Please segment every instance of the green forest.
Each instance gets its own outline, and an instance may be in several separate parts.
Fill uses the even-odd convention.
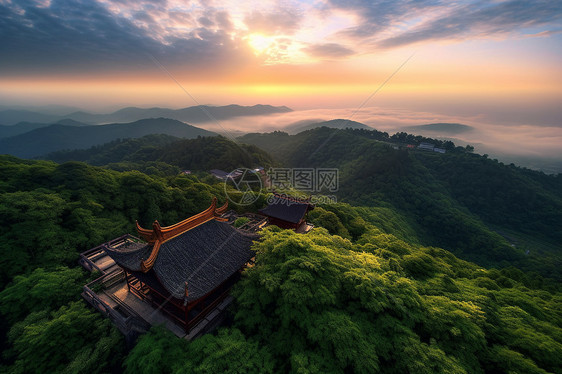
[[[511,265],[562,281],[562,264],[559,244],[562,240],[562,174],[552,175],[498,162],[448,142],[400,133],[390,136],[384,132],[361,130],[337,130],[323,127],[291,135],[281,132],[262,134],[248,134],[240,140],[260,147],[270,153],[275,160],[289,167],[316,167],[339,168],[339,179],[338,201],[385,214],[372,217],[381,225],[389,218],[401,221],[391,233],[410,242],[441,247],[464,259],[486,266],[504,267]],[[446,154],[393,148],[398,144],[418,144],[424,141],[449,149]]]
[[[562,237],[562,178],[498,162],[447,142],[435,143],[449,150],[445,155],[392,148],[401,143],[428,141],[424,138],[362,130],[342,130],[321,128],[290,135],[285,133],[251,134],[239,139],[243,146],[223,137],[183,140],[160,135],[114,142],[89,149],[51,154],[48,160],[26,160],[0,155],[0,314],[1,355],[0,373],[379,373],[562,373],[562,254],[559,242]],[[338,203],[317,206],[308,217],[316,228],[304,235],[270,226],[252,248],[256,251],[256,265],[246,270],[232,292],[235,299],[227,325],[189,343],[157,325],[140,337],[133,347],[128,347],[118,330],[80,298],[81,287],[95,277],[77,265],[79,253],[125,233],[134,233],[135,219],[146,227],[155,219],[170,225],[207,208],[214,195],[223,204],[226,200],[224,185],[205,171],[214,168],[227,169],[258,166],[331,167],[340,169]],[[265,205],[265,194],[252,205],[235,209],[254,212]],[[184,168],[194,171],[191,175],[179,174]]]

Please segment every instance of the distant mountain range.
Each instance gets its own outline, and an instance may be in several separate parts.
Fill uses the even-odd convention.
[[[361,129],[372,130],[372,128],[362,123],[350,120],[342,119],[336,119],[332,120],[319,122],[300,121],[291,125],[286,126],[284,130],[290,134],[295,134],[299,133],[303,131],[309,130],[320,127],[324,127],[340,129],[350,128],[355,129]]]
[[[14,125],[4,126],[6,125],[0,125],[0,139],[3,138],[14,136],[28,132],[36,129],[42,127],[48,126],[48,124],[43,123],[25,122],[21,122]]]
[[[415,133],[423,132],[440,133],[448,135],[453,135],[457,134],[466,133],[474,130],[474,128],[470,126],[456,123],[434,123],[430,124],[405,127],[402,129],[408,132]]]
[[[44,123],[24,122],[20,122],[14,125],[4,126],[6,125],[0,125],[0,139],[13,136],[19,135],[34,130],[38,128],[45,127],[56,124],[71,126],[88,126],[86,124],[76,121],[69,119],[65,119],[52,123]]]
[[[38,123],[47,123],[51,124],[56,122],[60,119],[62,119],[62,116],[26,110],[18,110],[9,109],[0,111],[0,124],[5,125],[14,125],[21,122]]]
[[[216,133],[186,124],[177,120],[162,118],[144,119],[130,123],[119,123],[104,125],[82,126],[72,126],[56,124],[40,127],[18,135],[0,139],[0,154],[9,154],[20,157],[29,158],[41,156],[55,151],[64,150],[82,149],[109,142],[117,139],[136,138],[151,134],[164,134],[182,138],[195,138],[199,136],[216,136]]]
[[[347,129],[345,128],[372,130],[373,128],[360,122],[343,119],[334,119],[327,121],[303,120],[285,127],[283,130],[292,135],[297,134],[303,131],[310,130],[321,127],[325,127],[339,129]],[[471,126],[455,123],[431,123],[433,124],[418,125],[405,127],[401,129],[410,133],[427,133],[449,135],[454,135],[469,132],[475,130]]]
[[[223,106],[217,106],[201,105],[178,109],[161,108],[157,107],[153,108],[144,108],[130,107],[121,109],[111,113],[101,114],[97,114],[80,111],[61,116],[33,111],[23,110],[4,110],[0,111],[0,124],[7,125],[13,125],[22,122],[42,123],[51,124],[55,123],[61,120],[72,120],[91,125],[122,122],[131,122],[147,118],[168,118],[191,123],[213,122],[228,119],[233,117],[263,115],[291,112],[293,110],[285,106],[258,105],[250,106],[231,105]]]

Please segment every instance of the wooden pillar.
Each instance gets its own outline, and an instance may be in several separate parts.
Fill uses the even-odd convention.
[[[129,272],[125,271],[126,281],[129,293],[131,290],[131,289],[129,281],[129,274],[130,276]]]

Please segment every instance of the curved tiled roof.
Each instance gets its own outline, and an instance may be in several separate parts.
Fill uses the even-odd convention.
[[[125,241],[114,241],[107,243],[104,247],[106,253],[120,266],[132,271],[141,271],[141,262],[150,255],[153,246],[146,243],[141,243],[126,239]]]
[[[128,241],[116,243],[109,242],[105,248],[106,252],[120,266],[136,274],[147,283],[156,281],[176,298],[183,299],[185,295],[185,282],[188,282],[188,301],[196,300],[214,289],[242,267],[254,256],[254,252],[249,248],[258,235],[244,233],[224,222],[211,219],[161,242],[157,240],[153,243],[146,244]],[[150,256],[154,256],[154,248],[159,245],[152,266],[147,270],[142,266]]]
[[[137,222],[137,232],[147,241],[153,245],[151,254],[141,262],[141,270],[146,273],[152,268],[157,257],[162,244],[178,235],[199,225],[211,220],[225,221],[226,219],[220,217],[226,210],[228,206],[228,201],[220,208],[216,208],[217,200],[214,196],[211,206],[205,210],[193,216],[173,225],[165,227],[161,227],[158,221],[154,221],[152,230],[142,228]]]
[[[254,256],[254,252],[250,248],[257,235],[249,235],[240,232],[225,222],[210,221],[186,232],[162,244],[159,254],[153,267],[155,273],[162,284],[175,298],[183,298],[185,290],[185,282],[188,282],[189,295],[188,300],[195,300],[212,290],[241,268]]]

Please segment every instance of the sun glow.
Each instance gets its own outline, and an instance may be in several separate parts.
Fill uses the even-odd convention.
[[[265,36],[260,34],[250,34],[248,37],[248,42],[250,46],[254,51],[257,56],[265,52],[275,44],[274,38]]]

